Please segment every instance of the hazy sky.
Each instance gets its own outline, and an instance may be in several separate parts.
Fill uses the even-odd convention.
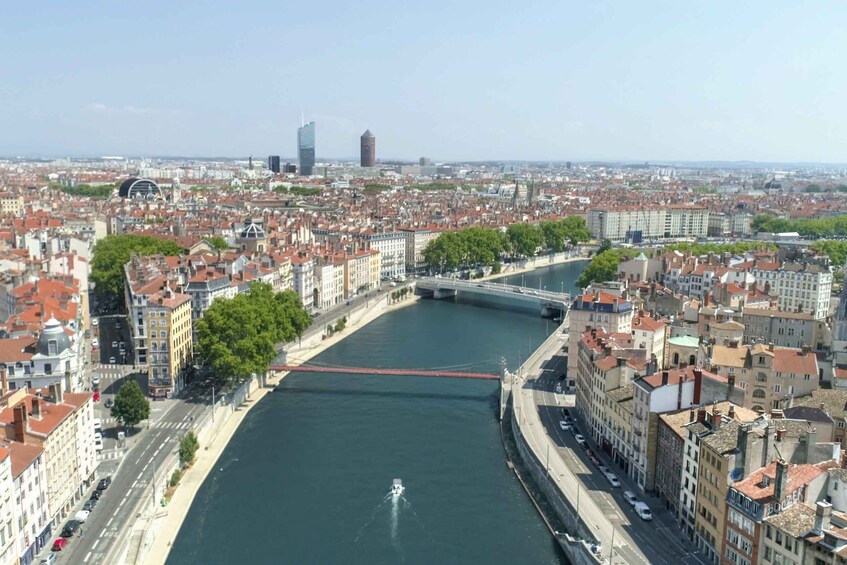
[[[701,2],[495,1],[466,0],[415,2],[360,0],[355,2],[283,1],[198,2],[183,0],[133,2],[50,1],[0,3],[0,155],[87,155],[294,156],[301,113],[317,123],[317,159],[358,156],[358,138],[367,127],[377,136],[377,158],[581,160],[592,159],[680,160],[847,161],[847,3],[840,1]]]

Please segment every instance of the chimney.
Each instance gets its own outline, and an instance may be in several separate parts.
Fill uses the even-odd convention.
[[[733,404],[730,404],[729,406],[728,415],[730,419],[734,419],[735,415],[735,409]]]
[[[774,346],[773,342],[770,342],[768,345],[768,351],[773,352],[774,350]]]
[[[832,509],[832,505],[825,501],[819,501],[816,503],[815,514],[815,518],[813,532],[817,535],[822,535],[823,532],[830,529],[830,520]]]
[[[722,420],[722,411],[718,408],[714,408],[713,411],[711,421],[712,425],[712,429],[716,431],[720,429],[721,424]]]
[[[788,476],[788,464],[783,460],[781,459],[776,462],[776,478],[774,486],[774,499],[779,502],[783,501],[786,495]]]
[[[9,391],[7,373],[7,369],[5,364],[0,365],[0,395],[4,394]]]
[[[696,367],[693,371],[694,377],[693,404],[699,404],[701,395],[702,379],[702,370]]]
[[[784,419],[784,414],[782,410],[780,409],[772,409],[771,412],[771,419]]]
[[[619,298],[615,297],[613,301],[613,311],[616,312],[618,311],[619,303]]]
[[[802,356],[804,356],[808,355],[811,351],[811,347],[807,345],[803,345],[801,348],[801,352]]]
[[[705,407],[699,407],[697,413],[697,421],[703,423],[707,422],[706,421],[706,411]]]
[[[815,456],[815,448],[817,441],[817,433],[816,428],[810,427],[806,433],[805,439],[806,443],[805,448],[806,452],[805,454],[806,458],[805,463],[810,464],[816,464],[817,462]]]
[[[691,409],[689,413],[689,423],[694,422],[696,417],[695,410],[693,409]]]
[[[776,430],[776,440],[777,442],[781,442],[786,434],[786,430],[784,428],[780,428]]]
[[[57,382],[49,386],[50,395],[53,400],[53,404],[59,404],[63,403],[63,391],[61,382]]]
[[[38,395],[32,399],[32,417],[36,419],[40,420],[42,416],[42,408],[41,404],[43,399]]]
[[[13,409],[13,418],[14,436],[13,440],[25,443],[25,437],[29,429],[28,415],[25,402],[21,402]]]
[[[669,373],[667,370],[663,370],[662,373],[662,380],[661,382],[662,386],[666,386],[668,383]]]

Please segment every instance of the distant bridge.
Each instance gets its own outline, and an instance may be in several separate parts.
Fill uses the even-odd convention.
[[[290,371],[320,373],[381,375],[406,376],[416,376],[489,380],[499,380],[500,376],[496,374],[468,372],[410,369],[378,368],[348,367],[322,367],[306,365],[272,365],[269,370],[278,371]]]
[[[534,305],[538,307],[542,316],[547,317],[564,316],[571,301],[569,293],[561,293],[493,282],[480,282],[446,278],[423,278],[416,281],[416,294],[423,296],[431,296],[436,299],[441,299],[455,296],[460,293],[473,295],[492,296],[531,306]]]

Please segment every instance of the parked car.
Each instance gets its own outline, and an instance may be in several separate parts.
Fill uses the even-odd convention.
[[[95,437],[94,443],[95,445],[95,450],[99,452],[103,450],[103,446],[102,437]]]
[[[617,476],[614,473],[608,472],[606,474],[607,481],[608,480],[612,487],[617,488],[621,487],[621,483]]]
[[[95,489],[92,493],[90,497],[90,499],[97,500],[99,501],[103,491],[97,490]]]
[[[95,418],[94,420],[93,418],[93,426],[95,434],[101,434],[102,432],[102,423],[100,419],[99,418]]]
[[[110,485],[112,481],[110,476],[107,476],[103,478],[98,482],[97,490],[98,490],[102,491],[107,489]]]
[[[100,400],[100,393],[98,389],[95,389],[93,395],[93,401],[95,402],[99,402]]]
[[[577,444],[584,447],[586,444],[585,438],[580,434],[576,434],[575,437]]]
[[[81,523],[85,523],[90,513],[90,511],[86,510],[83,509],[76,512],[74,518],[77,521]]]
[[[91,498],[83,505],[83,510],[86,510],[90,512],[94,509],[99,501],[99,499]]]
[[[40,565],[54,565],[57,561],[57,557],[54,553],[50,553],[40,560]],[[65,542],[68,541],[60,538]]]
[[[54,551],[54,552],[63,550],[66,546],[68,542],[69,541],[65,538],[61,538],[61,537],[54,541],[54,543],[52,547],[52,551]]]
[[[607,467],[605,465],[601,464],[598,467],[599,471],[603,474],[606,475],[609,471]]]
[[[652,513],[649,507],[644,502],[640,502],[640,501],[635,503],[634,507],[636,512],[642,520],[648,521],[652,520]]]
[[[560,422],[560,427],[562,430],[566,430],[569,429],[569,426],[567,422],[563,420],[561,421]]]
[[[627,490],[623,492],[624,499],[625,499],[630,506],[634,506],[637,502],[637,498],[633,492]]]
[[[97,338],[93,338],[92,341],[92,348],[95,349],[99,347],[99,339]]]
[[[97,318],[93,318],[91,324],[96,327],[97,326],[99,325],[99,319]]]
[[[66,538],[73,537],[77,532],[81,526],[81,522],[74,520],[69,520],[64,527],[61,533],[61,537]]]

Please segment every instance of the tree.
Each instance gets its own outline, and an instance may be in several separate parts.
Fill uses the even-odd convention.
[[[179,454],[180,461],[184,464],[190,464],[194,461],[196,453],[199,448],[199,440],[193,431],[189,431],[180,439]]]
[[[237,381],[248,378],[252,375],[265,372],[276,355],[275,344],[292,341],[299,338],[312,322],[312,318],[303,308],[299,296],[292,290],[275,293],[270,285],[256,282],[252,284],[248,291],[230,299],[218,299],[206,310],[203,317],[197,323],[197,351],[204,363],[212,369],[217,376],[226,380]]]
[[[519,223],[510,225],[507,230],[507,235],[515,251],[519,254],[527,257],[531,257],[535,255],[544,242],[544,237],[539,226],[532,224]]]
[[[612,244],[611,240],[607,239],[604,239],[601,244],[597,252],[597,256],[605,251],[612,249]]]
[[[220,236],[215,236],[210,238],[206,238],[206,241],[214,248],[222,251],[227,250],[229,246],[225,239]]]
[[[132,380],[121,386],[114,400],[114,405],[111,410],[111,415],[126,426],[133,427],[143,420],[148,419],[150,414],[150,401],[145,397],[136,381]]]
[[[125,280],[123,267],[130,259],[133,253],[144,255],[162,254],[170,256],[179,255],[184,251],[179,245],[174,242],[153,237],[131,234],[122,234],[118,235],[110,235],[98,242],[95,246],[91,266],[91,279],[95,284],[95,291],[100,298],[118,301],[123,297]]]
[[[578,279],[577,283],[582,289],[595,282],[603,282],[617,279],[618,266],[622,256],[621,250],[608,249],[596,254]]]

